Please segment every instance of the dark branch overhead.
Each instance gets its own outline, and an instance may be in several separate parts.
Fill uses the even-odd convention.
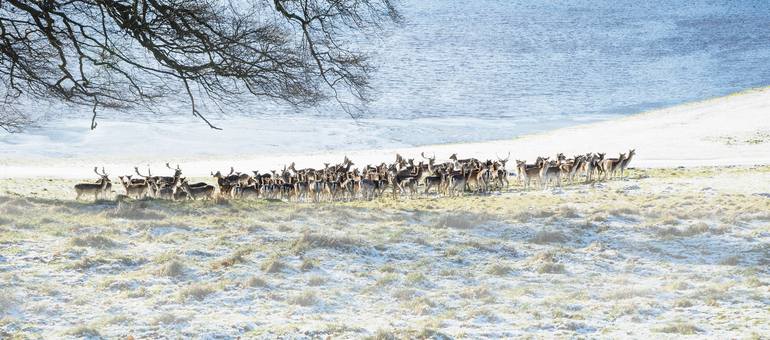
[[[352,49],[348,40],[356,35],[381,33],[384,26],[399,21],[399,16],[392,0],[251,0],[235,1],[199,0],[79,0],[61,1],[1,0],[0,5],[0,92],[4,99],[0,111],[0,127],[8,131],[17,131],[29,122],[25,113],[17,108],[20,97],[68,102],[92,108],[92,128],[96,127],[97,111],[103,108],[125,109],[140,106],[151,108],[162,98],[181,93],[187,96],[193,114],[214,128],[196,106],[196,92],[214,101],[224,101],[246,94],[284,102],[299,107],[313,106],[327,99],[334,99],[352,116],[369,100],[369,78],[373,68],[364,54]]]

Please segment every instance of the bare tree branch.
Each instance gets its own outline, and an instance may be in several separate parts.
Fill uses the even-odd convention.
[[[179,93],[181,83],[190,101],[192,114],[216,129],[196,106],[197,96],[205,96],[216,103],[248,94],[301,107],[314,106],[327,99],[335,99],[350,116],[371,100],[369,80],[373,67],[364,54],[353,51],[349,39],[355,35],[380,33],[387,24],[399,22],[400,17],[392,0],[249,0],[225,2],[220,0],[2,0],[0,4],[0,78],[5,100],[0,116],[0,127],[7,131],[17,131],[25,120],[17,120],[20,110],[13,109],[19,98],[43,99],[91,106],[91,128],[97,128],[97,111],[106,108],[126,109],[140,106],[151,109],[163,98]],[[191,91],[191,83],[200,93]]]

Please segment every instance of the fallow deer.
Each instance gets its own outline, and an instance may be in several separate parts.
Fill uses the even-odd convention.
[[[94,171],[100,178],[97,183],[79,183],[74,186],[76,193],[76,200],[79,200],[81,196],[86,195],[93,195],[95,201],[99,199],[100,195],[104,198],[111,190],[111,182],[103,167],[101,175],[98,171],[98,167],[94,167]]]

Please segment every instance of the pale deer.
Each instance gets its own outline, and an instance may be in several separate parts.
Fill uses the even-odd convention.
[[[633,157],[635,154],[635,149],[630,149],[626,158],[621,161],[620,166],[620,176],[622,181],[624,178],[624,173],[628,165],[631,161]]]

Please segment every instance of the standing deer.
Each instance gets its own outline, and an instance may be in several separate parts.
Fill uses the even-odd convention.
[[[77,195],[75,200],[79,200],[81,196],[86,195],[93,195],[95,201],[99,199],[100,195],[103,197],[111,191],[111,182],[103,167],[101,175],[98,171],[98,167],[94,167],[94,171],[100,178],[97,183],[79,183],[74,186]]]
[[[622,181],[624,177],[624,173],[628,165],[632,159],[635,154],[635,149],[630,149],[628,153],[628,155],[625,159],[621,161],[620,166],[620,175]]]

